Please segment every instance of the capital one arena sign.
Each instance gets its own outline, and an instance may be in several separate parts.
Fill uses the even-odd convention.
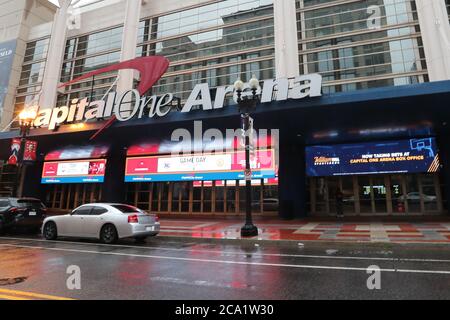
[[[139,58],[127,61],[86,74],[69,82],[62,84],[61,87],[66,87],[82,80],[87,79],[99,74],[125,69],[133,69],[140,72],[140,82],[137,88],[122,93],[112,92],[103,100],[89,102],[87,98],[80,100],[76,99],[72,100],[70,105],[40,110],[34,124],[37,128],[47,126],[49,130],[53,130],[60,125],[89,120],[110,118],[105,127],[109,126],[114,120],[125,121],[146,117],[150,118],[167,116],[171,111],[175,97],[171,92],[160,96],[146,96],[145,94],[162,76],[168,70],[169,62],[166,58],[156,56]],[[267,103],[273,101],[284,101],[290,99],[302,99],[308,97],[316,97],[321,96],[322,78],[320,74],[311,74],[296,77],[292,82],[286,78],[265,80],[262,89],[257,89],[261,97],[261,103]],[[237,100],[237,94],[233,86],[224,86],[216,88],[215,97],[211,96],[210,86],[206,83],[195,86],[181,110],[182,113],[187,113],[194,109],[209,111],[223,108],[227,99],[232,96]],[[242,94],[243,98],[252,94],[250,88],[247,84]]]

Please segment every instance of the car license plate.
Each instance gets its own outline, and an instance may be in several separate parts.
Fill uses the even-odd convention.
[[[154,231],[154,227],[148,227],[147,226],[146,231]]]
[[[29,216],[36,216],[36,212],[34,211],[30,211],[29,214]]]

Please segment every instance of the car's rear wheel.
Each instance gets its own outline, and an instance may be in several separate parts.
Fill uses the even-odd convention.
[[[43,234],[46,240],[53,240],[57,239],[57,227],[55,223],[53,222],[47,222],[44,227]]]
[[[100,233],[100,239],[103,243],[108,244],[112,244],[117,242],[118,238],[117,230],[116,230],[115,226],[111,224],[106,224],[108,225],[103,226]]]

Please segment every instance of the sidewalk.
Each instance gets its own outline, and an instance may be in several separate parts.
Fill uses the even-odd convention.
[[[450,243],[450,221],[442,222],[370,222],[326,221],[297,220],[291,221],[275,220],[258,220],[254,222],[259,229],[259,236],[250,240],[295,241],[325,241],[366,242],[397,243]],[[205,239],[240,239],[240,229],[243,224],[243,219],[181,219],[161,218],[161,231],[160,236]]]

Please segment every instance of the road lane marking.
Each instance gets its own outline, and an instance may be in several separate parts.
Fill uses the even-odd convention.
[[[0,294],[0,299],[9,300],[30,300],[30,299],[18,297],[11,296],[5,295]]]
[[[4,246],[21,248],[36,249],[53,251],[72,252],[90,254],[94,254],[115,256],[136,257],[152,259],[184,261],[225,264],[246,265],[262,266],[281,267],[293,268],[314,269],[336,270],[355,271],[362,271],[366,272],[368,268],[354,267],[328,266],[316,265],[287,264],[275,263],[251,262],[235,261],[225,260],[203,259],[187,258],[150,255],[136,254],[112,252],[102,252],[87,250],[56,248],[9,244],[0,244],[0,246]],[[379,271],[386,272],[420,273],[425,274],[446,274],[450,275],[450,271],[444,270],[425,270],[403,269],[388,269],[383,269]]]
[[[5,296],[12,296],[20,298],[26,297],[26,298],[21,300],[26,300],[27,297],[28,298],[34,298],[50,300],[74,300],[74,299],[63,297],[44,294],[41,294],[23,291],[8,289],[0,289],[0,295],[5,294]]]
[[[4,237],[0,237],[0,239],[11,240],[16,240],[34,242],[39,242],[61,244],[70,244],[88,246],[114,247],[119,248],[146,249],[166,251],[185,252],[191,252],[193,251],[205,253],[210,253],[226,255],[237,255],[246,256],[250,253],[243,252],[222,251],[193,248],[189,249],[146,246],[138,246],[114,244],[93,243],[89,243],[70,241],[34,239],[24,238]],[[399,262],[422,262],[426,263],[430,262],[441,263],[450,263],[450,259],[433,259],[411,258],[402,258],[368,257],[341,256],[319,255],[289,254],[269,253],[251,253],[252,257],[262,257],[266,256],[271,257],[285,257],[300,258],[346,260],[363,260],[376,261]]]

